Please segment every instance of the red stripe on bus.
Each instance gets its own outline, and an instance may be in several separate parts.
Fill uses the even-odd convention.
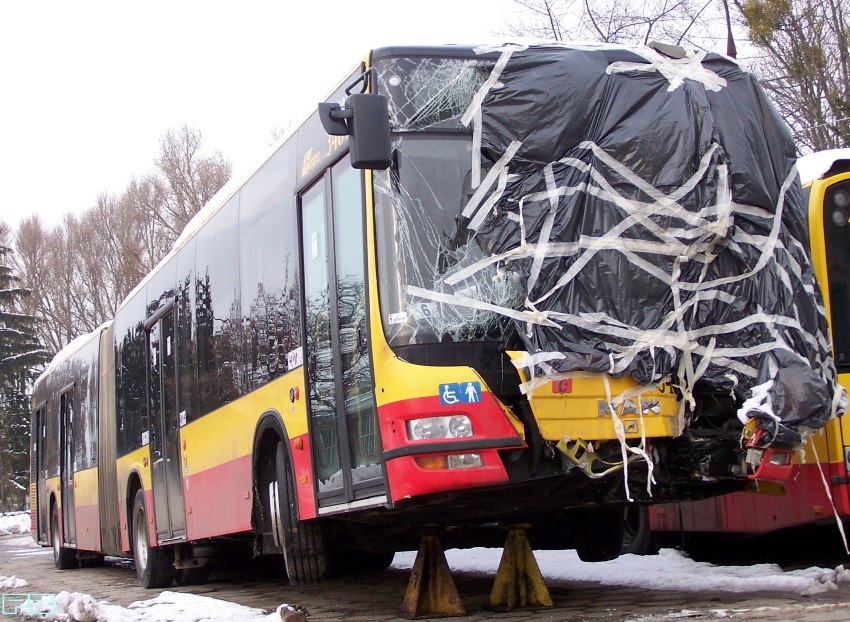
[[[420,467],[413,456],[400,457],[387,461],[386,466],[392,500],[397,501],[407,498],[432,493],[508,483],[508,475],[496,450],[485,450],[478,452],[484,463],[484,467],[430,470]]]
[[[195,474],[183,479],[186,520],[188,538],[191,540],[251,530],[252,488],[252,462],[250,454]]]
[[[822,479],[819,466],[815,464],[803,464],[797,477],[785,483],[786,495],[782,496],[744,492],[738,492],[698,501],[668,504],[650,507],[651,529],[661,531],[680,531],[680,516],[685,531],[709,532],[714,531],[741,533],[764,533],[783,528],[812,524],[821,521],[834,523],[835,519]],[[848,495],[848,483],[829,486],[839,515],[845,517],[850,515],[850,499]],[[842,463],[824,464],[824,475],[829,483],[830,476],[845,476],[846,471]]]
[[[77,549],[91,551],[100,551],[100,531],[99,512],[98,505],[88,505],[84,506],[75,506],[76,534],[76,545]]]
[[[313,484],[311,455],[308,433],[300,436],[290,439],[290,452],[292,457],[293,473],[297,494],[299,517],[302,521],[317,517],[315,491]]]

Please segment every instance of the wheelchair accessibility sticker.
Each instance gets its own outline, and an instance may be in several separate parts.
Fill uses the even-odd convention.
[[[444,405],[451,405],[461,403],[480,403],[482,398],[480,382],[470,381],[471,382],[439,384],[439,389],[440,403]]]

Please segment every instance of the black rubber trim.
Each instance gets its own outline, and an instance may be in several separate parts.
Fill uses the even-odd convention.
[[[435,442],[411,445],[407,445],[384,451],[381,458],[385,461],[404,456],[421,455],[441,453],[463,453],[478,450],[498,448],[524,447],[523,441],[518,437],[502,437],[477,440],[453,441]]]

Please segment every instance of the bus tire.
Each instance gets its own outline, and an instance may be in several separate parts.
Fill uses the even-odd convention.
[[[61,546],[61,538],[58,519],[58,512],[55,504],[53,504],[51,516],[51,540],[53,548],[54,563],[58,570],[65,570],[79,567],[76,552],[72,549],[66,548]]]
[[[146,509],[144,490],[139,489],[136,494],[133,506],[132,520],[133,540],[133,557],[138,578],[144,588],[149,589],[169,587],[174,579],[174,557],[173,549],[162,547],[151,547],[148,534],[148,515]]]
[[[631,503],[625,506],[624,512],[625,518],[622,549],[620,554],[651,555],[658,555],[659,549],[650,527],[649,510],[647,506],[636,505]]]
[[[207,583],[210,575],[210,566],[201,566],[192,568],[178,569],[175,573],[175,581],[179,586],[200,585]]]
[[[572,533],[574,546],[581,560],[587,562],[598,562],[616,559],[620,554],[622,547],[625,518],[622,509],[618,507],[604,508],[599,508],[575,511],[571,516]]]
[[[273,515],[276,517],[276,532],[284,553],[284,561],[287,574],[292,585],[307,585],[321,582],[328,578],[329,568],[326,552],[326,545],[322,525],[318,520],[302,521],[298,519],[296,499],[296,494],[286,449],[283,443],[279,442],[276,449],[275,460],[275,480],[269,486],[269,496]]]

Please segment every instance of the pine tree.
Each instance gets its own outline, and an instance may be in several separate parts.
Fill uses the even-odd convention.
[[[29,393],[37,368],[45,362],[48,353],[40,345],[36,336],[36,318],[21,312],[21,300],[30,293],[20,286],[20,281],[9,264],[11,249],[3,244],[0,238],[0,511],[23,509],[26,505],[29,464],[30,429],[29,422]]]

